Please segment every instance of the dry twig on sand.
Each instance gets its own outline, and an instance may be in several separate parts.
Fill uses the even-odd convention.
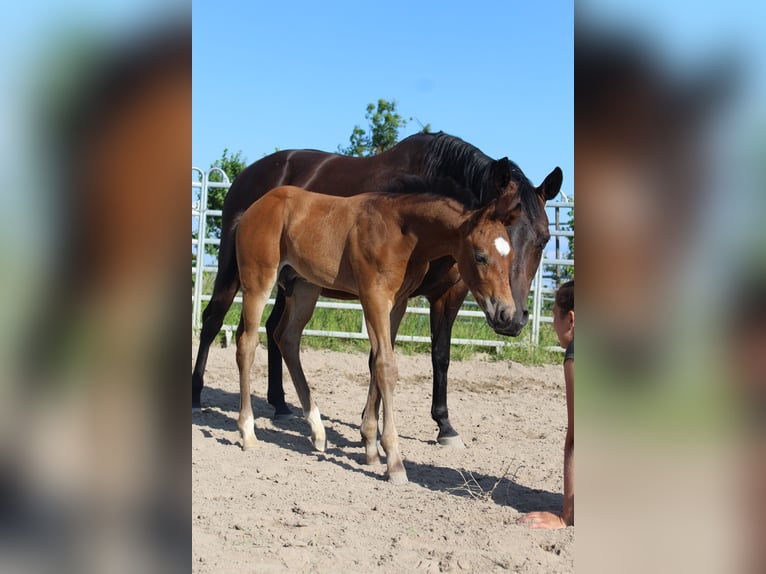
[[[455,487],[446,488],[449,492],[464,493],[472,498],[485,501],[492,500],[494,493],[498,486],[504,478],[508,477],[511,467],[515,461],[515,458],[505,465],[492,487],[487,490],[484,489],[471,471],[463,471],[459,469],[453,469],[459,474],[463,480],[463,484]],[[524,466],[518,465],[510,478],[511,481],[515,482],[517,474]]]

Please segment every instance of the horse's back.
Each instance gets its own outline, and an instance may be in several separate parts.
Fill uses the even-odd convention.
[[[415,173],[422,169],[423,155],[428,138],[410,136],[390,150],[372,157],[351,157],[309,149],[282,150],[261,158],[243,170],[234,180],[225,198],[222,210],[222,233],[219,251],[219,274],[227,272],[232,276],[234,268],[233,232],[243,213],[255,202],[271,190],[281,186],[290,185],[308,189],[319,194],[348,197],[367,192],[380,191],[397,176],[406,173]]]
[[[281,150],[264,157],[251,164],[238,175],[228,192],[223,209],[225,215],[239,213],[270,190],[280,186],[291,185],[307,189],[317,193],[340,196],[349,196],[361,193],[379,191],[397,175],[405,173],[419,173],[422,169],[423,155],[432,134],[416,134],[407,138],[386,152],[370,157],[353,157],[311,149],[301,149]]]
[[[313,150],[281,150],[258,160],[247,167],[236,177],[227,194],[224,205],[224,214],[241,212],[254,202],[271,190],[283,185],[299,185],[310,178],[317,166],[334,156],[334,154]]]

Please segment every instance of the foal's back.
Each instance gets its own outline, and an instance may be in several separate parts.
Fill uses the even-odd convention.
[[[247,276],[254,267],[277,270],[288,265],[307,281],[323,288],[359,296],[360,278],[377,276],[376,284],[396,287],[408,270],[408,261],[418,251],[418,259],[429,260],[446,254],[448,241],[435,232],[441,227],[456,228],[465,216],[463,207],[456,200],[424,193],[367,193],[344,197],[314,193],[295,186],[281,186],[270,191],[250,207],[241,218],[237,235],[237,257],[243,289],[248,289]]]
[[[343,198],[311,192],[295,186],[281,186],[270,191],[250,207],[241,218],[237,235],[237,259],[241,270],[253,265],[280,268],[288,264],[302,277],[315,284],[325,288],[354,293],[357,289],[349,259],[353,254],[349,252],[349,243],[363,220],[366,224],[380,216],[369,204],[370,195],[360,195]]]

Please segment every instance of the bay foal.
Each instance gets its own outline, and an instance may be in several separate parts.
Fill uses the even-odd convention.
[[[447,256],[455,259],[461,276],[484,312],[490,327],[501,332],[508,329],[516,311],[508,279],[513,255],[506,228],[521,211],[517,194],[506,194],[477,210],[467,210],[460,201],[426,193],[372,193],[343,198],[313,193],[294,186],[282,186],[269,191],[242,215],[236,233],[236,256],[243,296],[242,316],[237,334],[237,362],[240,374],[240,410],[238,425],[244,450],[257,446],[250,394],[250,373],[258,343],[258,330],[267,300],[278,279],[290,278],[293,294],[274,335],[284,358],[311,429],[312,443],[321,452],[325,447],[325,429],[299,362],[300,335],[323,289],[357,296],[363,308],[371,345],[370,385],[361,427],[367,465],[380,462],[377,446],[378,414],[381,401],[383,414],[381,444],[386,454],[388,479],[395,483],[407,483],[394,421],[393,393],[398,377],[392,344],[409,296],[422,282],[432,261]]]

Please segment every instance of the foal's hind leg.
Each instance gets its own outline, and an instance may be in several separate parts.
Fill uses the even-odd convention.
[[[321,288],[297,279],[292,293],[286,300],[284,312],[274,334],[275,341],[281,352],[289,371],[302,406],[304,415],[311,427],[312,443],[318,451],[323,452],[326,447],[326,436],[319,410],[313,399],[300,362],[300,344],[302,331],[312,316]]]
[[[363,445],[365,449],[365,463],[371,465],[380,463],[380,454],[378,448],[378,431],[379,409],[381,398],[375,378],[374,359],[374,352],[371,351],[369,360],[370,376],[370,383],[365,407],[362,414],[362,419],[360,430]]]
[[[241,319],[237,334],[237,347],[236,356],[240,377],[240,412],[238,420],[238,426],[242,440],[242,449],[246,450],[257,446],[257,440],[254,433],[254,418],[252,410],[250,387],[250,374],[259,340],[258,330],[263,310],[267,302],[272,287],[276,279],[276,269],[270,271],[265,269],[258,273],[252,273],[247,282],[243,281],[243,299]]]

